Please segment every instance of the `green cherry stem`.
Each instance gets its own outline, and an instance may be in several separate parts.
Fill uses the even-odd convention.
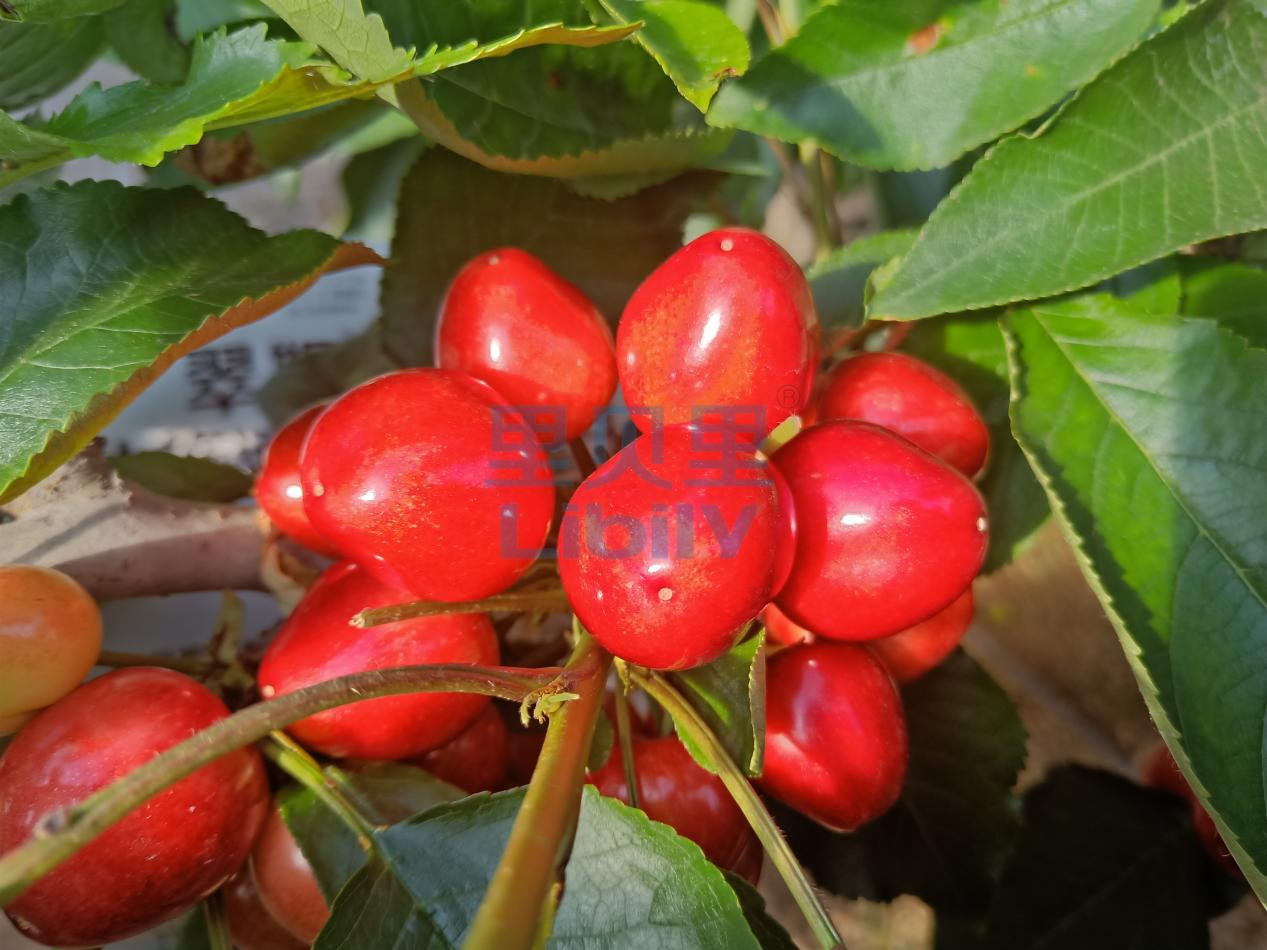
[[[202,911],[207,932],[209,950],[233,950],[234,943],[230,929],[222,891],[217,890],[202,901]]]
[[[579,815],[585,769],[611,659],[590,636],[577,626],[576,645],[561,675],[560,692],[572,693],[576,696],[549,713],[549,724],[540,756],[510,834],[510,838],[466,938],[463,950],[532,950],[541,931],[543,917],[553,912],[549,904],[559,878],[559,871],[571,848]]]
[[[211,660],[205,657],[192,656],[176,657],[117,651],[104,650],[99,653],[96,665],[117,668],[144,667],[158,667],[178,671],[194,677],[200,677],[210,672],[214,666]]]
[[[566,595],[561,588],[551,588],[538,591],[508,592],[480,600],[462,603],[453,603],[418,601],[364,610],[353,617],[351,621],[353,626],[364,628],[415,618],[467,613],[482,613],[543,611],[548,612],[569,610],[570,606]]]
[[[368,852],[372,848],[375,826],[343,793],[337,783],[330,778],[318,762],[301,746],[283,732],[275,729],[262,746],[263,753],[298,783],[313,792],[316,798],[324,804],[355,834],[362,849]]]
[[[421,692],[471,692],[516,701],[555,680],[560,669],[527,669],[446,664],[374,670],[333,679],[246,708],[219,721],[86,798],[75,807],[45,816],[31,839],[0,857],[0,906],[4,906],[152,796],[224,754],[256,742],[298,720],[330,708],[379,697]]]
[[[628,700],[624,689],[619,686],[615,691],[615,702],[617,734],[624,771],[630,806],[634,808],[640,808],[633,749]]]
[[[667,710],[679,728],[683,729],[716,767],[716,771],[755,832],[822,947],[826,950],[846,950],[843,940],[801,866],[747,777],[731,758],[714,732],[684,697],[661,675],[628,665],[628,676]]]

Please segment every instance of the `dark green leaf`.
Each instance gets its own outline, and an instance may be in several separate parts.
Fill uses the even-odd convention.
[[[377,246],[390,246],[394,235],[397,199],[405,175],[427,146],[425,140],[419,136],[413,136],[353,156],[344,167],[342,180],[347,209],[347,222],[343,230],[344,239],[359,240]]]
[[[119,6],[125,0],[6,0],[0,7],[0,20],[18,20],[30,23],[39,23],[59,21],[105,12]]]
[[[1112,774],[1066,765],[1026,796],[1023,828],[1015,852],[1002,875],[983,941],[976,945],[984,950],[1195,950],[1210,946],[1206,919],[1210,898],[1209,870],[1196,839],[1188,811],[1174,797],[1142,788]]]
[[[607,762],[611,754],[615,739],[615,731],[612,723],[605,711],[600,709],[598,714],[587,760],[587,769],[591,771],[597,771]]]
[[[914,318],[1051,295],[1084,286],[1197,241],[1267,226],[1267,189],[1262,187],[1261,170],[1267,163],[1267,19],[1244,0],[1210,0],[1146,43],[1084,89],[1040,135],[1011,137],[994,148],[932,216],[917,243],[870,302],[877,313],[900,318]]]
[[[717,660],[704,666],[671,674],[671,679],[718,737],[733,761],[739,764],[751,775],[759,775],[763,771],[765,724],[765,634],[763,630],[748,638]],[[679,728],[678,735],[694,759],[703,767],[714,772],[718,771],[708,754],[693,742],[691,731]]]
[[[109,460],[119,474],[160,495],[194,501],[225,503],[235,501],[248,495],[253,485],[251,476],[236,467],[204,458],[176,455],[158,450],[114,457]]]
[[[742,74],[748,68],[749,52],[746,37],[719,6],[697,0],[601,0],[604,9],[622,23],[642,22],[642,27],[633,38],[652,55],[675,84],[680,94],[702,111],[706,110],[722,79]]]
[[[1197,258],[1183,258],[1183,312],[1189,315],[1212,319],[1239,334],[1255,346],[1267,349],[1267,271],[1241,264]]]
[[[122,5],[103,17],[107,41],[127,66],[138,75],[151,82],[172,85],[182,82],[188,73],[190,62],[190,50],[174,32],[174,8],[172,0],[127,0]]]
[[[0,21],[0,109],[17,109],[43,99],[70,83],[94,60],[102,44],[102,20],[94,17],[79,17],[47,23],[19,23]]]
[[[1267,404],[1267,351],[1247,348],[1245,340],[1209,320],[1150,314],[1099,294],[1033,306],[1012,315],[1006,325],[1015,383],[1014,430],[1046,489],[1085,572],[1117,630],[1151,712],[1201,799],[1209,806],[1231,850],[1259,895],[1267,895],[1267,820],[1262,806],[1264,793],[1262,726],[1267,700],[1267,540],[1260,516],[1267,508],[1267,440],[1263,439],[1263,406]]]
[[[936,168],[1040,114],[1136,44],[1157,12],[1159,0],[918,0],[888,4],[862,0],[845,0],[820,7],[792,39],[757,62],[746,77],[725,84],[708,115],[711,124],[741,128],[787,141],[814,144],[852,162],[872,167],[903,170]]]
[[[743,878],[729,871],[723,871],[724,876],[738,898],[746,920],[762,950],[797,950],[796,944],[783,926],[769,914],[766,908],[766,902],[756,888]]]
[[[940,912],[982,911],[987,906],[995,881],[1015,837],[1018,823],[1012,790],[1025,759],[1026,734],[1012,700],[976,663],[961,653],[903,690],[910,740],[910,767],[899,804],[882,818],[852,835],[833,834],[805,819],[791,818],[783,823],[798,854],[822,886],[842,894],[890,900],[902,894],[916,894]]]
[[[916,231],[903,229],[883,232],[858,239],[838,249],[809,267],[807,272],[820,322],[826,328],[848,328],[860,326],[865,316],[865,291],[868,279],[876,268],[908,252],[916,237]]]
[[[0,351],[0,500],[14,497],[68,458],[177,358],[243,324],[259,319],[298,296],[324,271],[376,261],[373,253],[308,230],[270,237],[252,229],[217,202],[194,190],[150,191],[107,182],[84,181],[21,195],[0,210],[0,325],[6,328]]]
[[[567,887],[556,913],[549,947],[664,947],[729,949],[757,947],[735,893],[695,845],[637,811],[587,788],[583,795],[579,825],[567,869]],[[382,858],[370,863],[351,880],[335,901],[330,922],[314,946],[320,950],[337,947],[459,947],[504,849],[524,793],[519,789],[492,795],[475,795],[390,828],[378,835]]]
[[[198,905],[188,914],[180,928],[174,950],[213,950],[206,915],[202,906]]]

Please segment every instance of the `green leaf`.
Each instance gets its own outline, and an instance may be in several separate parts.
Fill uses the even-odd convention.
[[[670,678],[717,736],[732,759],[753,776],[762,774],[764,757],[765,715],[765,634],[763,630],[749,637],[720,658],[701,667],[670,674]],[[708,754],[693,741],[690,730],[677,728],[678,736],[696,761],[711,772],[718,771]]]
[[[186,500],[224,503],[236,501],[250,494],[253,483],[251,476],[236,467],[205,458],[182,456],[160,451],[148,451],[133,454],[111,457],[110,462],[119,474],[160,495]]]
[[[746,77],[725,84],[708,114],[710,124],[740,128],[788,141],[816,145],[849,161],[875,168],[904,170],[936,168],[1041,114],[1122,54],[1142,37],[1160,6],[1158,0],[934,0],[881,4],[866,0],[844,0],[818,8],[792,39],[757,62]]]
[[[1050,510],[1045,494],[1013,436],[1009,418],[1010,387],[1004,338],[995,315],[966,313],[921,321],[913,325],[902,346],[906,351],[944,371],[965,388],[990,428],[991,451],[987,469],[978,486],[987,502],[990,521],[990,543],[983,570],[989,573],[1013,561],[1045,522]]]
[[[579,825],[567,868],[567,884],[547,946],[669,946],[685,948],[757,948],[736,895],[694,844],[676,835],[668,826],[649,821],[642,813],[586,788],[583,794]],[[475,795],[450,805],[442,805],[377,835],[382,859],[371,862],[348,883],[334,903],[331,917],[315,948],[400,946],[459,947],[505,846],[524,793],[521,788],[492,795]]]
[[[870,303],[875,311],[895,318],[913,318],[1051,295],[1078,288],[1197,241],[1267,226],[1267,189],[1262,186],[1261,169],[1267,165],[1267,19],[1242,0],[1210,0],[1149,41],[1080,92],[1039,135],[1011,137],[994,148],[931,217],[918,242]]]
[[[1183,258],[1182,262],[1183,276],[1183,313],[1213,320],[1239,334],[1256,347],[1267,348],[1267,272],[1257,268],[1235,263],[1216,262],[1198,258]]]
[[[1150,710],[1200,798],[1212,812],[1229,847],[1257,892],[1267,896],[1267,816],[1264,812],[1263,723],[1267,700],[1267,544],[1261,514],[1267,510],[1267,442],[1263,441],[1262,406],[1267,404],[1267,351],[1246,348],[1246,341],[1212,321],[1147,313],[1100,294],[1031,306],[1006,321],[1015,392],[1013,429],[1043,483],[1087,577],[1116,628]]]
[[[983,940],[972,945],[986,950],[1042,947],[1046,950],[1198,950],[1208,946],[1209,872],[1186,810],[1173,797],[1139,787],[1110,773],[1064,765],[1025,797],[1024,828],[998,888]]]
[[[45,98],[73,81],[95,58],[102,44],[102,21],[94,17],[79,17],[47,23],[19,23],[0,21],[0,109],[17,109]]]
[[[860,326],[865,316],[865,292],[868,279],[876,268],[906,253],[914,243],[917,232],[911,228],[884,232],[860,238],[834,251],[808,268],[807,272],[821,325],[827,328],[850,328]]]
[[[66,20],[87,15],[98,14],[119,6],[125,0],[5,0],[4,4],[0,5],[0,21],[10,20],[31,23],[43,23]]]
[[[981,912],[988,904],[998,875],[1016,835],[1018,824],[1012,790],[1025,760],[1026,734],[1014,703],[980,666],[960,652],[934,671],[902,689],[910,740],[910,766],[900,801],[888,814],[852,835],[834,834],[805,819],[792,816],[782,823],[797,854],[824,887],[849,896],[862,896],[888,901],[902,894],[915,894],[941,913]]]
[[[188,73],[190,62],[190,50],[173,31],[171,23],[174,12],[172,0],[127,0],[123,4],[102,18],[108,43],[131,70],[141,77],[152,82],[173,85],[181,83]]]
[[[763,950],[797,950],[796,944],[783,926],[771,916],[767,909],[765,900],[757,889],[743,878],[729,871],[723,871],[724,876],[738,898],[749,927]]]
[[[634,36],[635,41],[650,53],[673,82],[681,95],[702,111],[706,110],[722,79],[742,74],[749,65],[749,48],[744,35],[721,8],[698,0],[601,0],[604,9],[621,23],[643,23],[642,27]]]
[[[219,203],[193,190],[154,191],[105,182],[84,181],[21,195],[0,210],[0,324],[6,331],[0,350],[0,501],[17,496],[75,452],[177,358],[243,324],[257,320],[298,296],[323,272],[378,260],[370,251],[306,230],[270,237],[254,230]]]
[[[324,770],[331,780],[369,821],[385,825],[409,819],[439,805],[465,797],[465,793],[419,768],[400,763],[357,763],[344,768],[328,765]],[[292,786],[279,793],[278,800],[284,819],[308,861],[328,902],[333,903],[343,886],[367,863],[368,857],[347,825],[306,788]]]

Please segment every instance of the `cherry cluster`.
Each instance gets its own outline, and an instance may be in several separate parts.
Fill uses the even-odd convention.
[[[989,433],[962,388],[934,368],[899,352],[849,355],[816,385],[821,345],[813,299],[801,270],[781,248],[755,231],[728,228],[703,235],[672,256],[633,293],[614,338],[603,316],[581,291],[521,249],[498,249],[468,262],[447,290],[436,329],[437,367],[398,371],[371,380],[289,422],[271,444],[255,490],[261,507],[281,533],[337,561],[321,575],[266,649],[256,679],[265,700],[349,673],[418,664],[498,664],[500,638],[481,609],[360,628],[349,621],[363,610],[417,600],[468,603],[494,597],[521,581],[549,545],[572,611],[605,649],[631,665],[679,671],[717,660],[761,617],[769,634],[764,790],[833,829],[853,830],[893,806],[905,778],[908,739],[897,682],[919,677],[951,653],[973,617],[971,588],[988,546],[985,505],[972,480],[988,461]],[[181,912],[236,873],[225,893],[236,930],[270,926],[303,942],[313,941],[329,911],[270,795],[258,752],[246,748],[204,767],[156,796],[24,893],[7,911],[26,933],[50,945],[88,946],[121,939]],[[0,764],[0,853],[38,833],[41,823],[229,712],[220,699],[182,673],[148,668],[116,671],[79,687],[84,666],[53,687],[0,707],[0,720],[54,703],[16,735]],[[343,705],[303,719],[287,730],[302,745],[329,758],[413,761],[467,791],[504,788],[522,779],[516,736],[485,696],[422,692]],[[761,848],[724,786],[651,718],[634,721],[633,758],[640,808],[697,842],[713,862],[755,881]],[[630,800],[623,763],[617,753],[590,778],[606,794]],[[563,504],[555,474],[569,444],[587,474]],[[618,386],[636,437],[619,449],[612,402]],[[606,458],[589,472],[590,445]]]

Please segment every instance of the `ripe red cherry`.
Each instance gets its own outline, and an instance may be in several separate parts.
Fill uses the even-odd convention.
[[[1203,848],[1218,865],[1231,876],[1243,878],[1243,873],[1232,857],[1214,821],[1195,795],[1166,745],[1162,743],[1153,749],[1145,763],[1144,782],[1148,786],[1170,792],[1185,801],[1190,806],[1195,832]]]
[[[898,683],[905,683],[917,679],[937,666],[951,654],[963,638],[973,618],[975,601],[970,587],[946,608],[929,618],[899,633],[870,642],[868,646],[882,661]]]
[[[767,671],[767,725],[764,772],[757,783],[766,791],[829,828],[848,832],[884,814],[898,799],[906,773],[908,754],[906,725],[900,697],[888,671],[864,646],[821,641],[793,647],[770,656]]]
[[[776,453],[772,459],[790,486],[799,529],[793,571],[775,602],[793,621],[821,636],[845,640],[869,640],[902,631],[944,609],[968,587],[982,565],[988,540],[986,511],[980,494],[962,474],[896,435],[864,422],[834,421],[807,428]]]
[[[951,378],[925,362],[905,354],[889,352],[860,353],[844,361],[833,372],[819,401],[819,420],[852,419],[873,423],[900,435],[972,478],[982,470],[989,452],[989,430],[967,393]]]
[[[509,744],[507,727],[498,711],[490,704],[471,724],[453,739],[419,759],[418,764],[438,778],[467,792],[493,791],[501,788],[506,777],[509,764]]]
[[[547,457],[525,422],[487,385],[463,373],[420,368],[384,375],[354,388],[330,405],[312,427],[300,463],[306,510],[315,527],[347,555],[375,572],[384,582],[408,590],[420,599],[456,602],[479,599],[506,589],[535,559],[546,538],[554,512],[554,489]]]
[[[251,872],[263,905],[284,928],[307,945],[313,943],[329,918],[330,911],[309,864],[289,829],[279,809],[274,807],[270,812],[251,856]]]
[[[351,626],[349,621],[360,610],[408,601],[408,593],[383,584],[358,565],[343,561],[324,572],[286,621],[264,655],[257,675],[261,691],[266,699],[347,674],[397,666],[448,663],[495,665],[499,660],[498,643],[490,621],[484,614],[459,614],[406,620],[363,629]],[[289,726],[286,730],[304,744],[329,756],[389,760],[417,756],[449,741],[474,720],[489,702],[486,696],[462,693],[414,693],[343,705],[311,716]]]
[[[786,646],[790,646],[802,643],[811,642],[815,639],[812,633],[794,622],[774,604],[770,603],[760,613],[760,619],[766,630],[769,642]]]
[[[755,617],[787,575],[795,537],[785,489],[773,467],[750,446],[725,446],[701,430],[677,425],[642,436],[608,460],[578,488],[567,507],[560,535],[560,575],[575,612],[592,634],[615,656],[655,669],[682,669],[706,663],[728,650],[740,626]]]
[[[663,424],[695,421],[698,410],[722,407],[742,413],[745,421],[763,422],[765,433],[805,406],[812,387],[817,349],[817,319],[810,289],[799,267],[778,245],[757,232],[737,227],[708,232],[674,254],[643,282],[626,305],[617,332],[618,369],[625,401],[631,406],[663,411]],[[634,413],[634,420],[644,432],[657,423],[653,414]]]
[[[312,425],[325,407],[317,406],[305,411],[291,420],[276,433],[267,450],[256,482],[255,493],[260,508],[280,531],[311,550],[332,557],[338,556],[338,552],[328,540],[314,528],[304,509],[304,495],[299,474],[299,460],[304,439]]]
[[[184,912],[229,877],[247,857],[268,809],[268,791],[261,759],[254,749],[241,749],[217,759],[148,800],[10,903],[5,910],[24,935],[52,946],[94,947],[130,937]],[[167,749],[229,715],[223,703],[202,685],[177,672],[143,667],[115,671],[83,685],[31,721],[10,743],[0,761],[0,854],[32,837],[44,816],[72,807]]]
[[[436,361],[439,368],[463,371],[489,384],[531,421],[544,438],[572,440],[584,433],[611,398],[617,384],[614,346],[611,331],[602,314],[579,289],[550,270],[539,258],[516,248],[501,248],[478,256],[463,267],[447,290],[436,328]],[[545,410],[529,413],[527,406]]]
[[[271,913],[263,904],[248,867],[237,872],[222,888],[226,916],[234,946],[239,950],[304,950],[308,945],[289,932]]]
[[[675,736],[659,738],[633,737],[632,745],[640,808],[650,819],[670,825],[681,835],[695,842],[713,864],[740,875],[755,884],[761,869],[762,851],[759,841],[720,779],[699,766]],[[589,780],[603,794],[629,803],[628,786],[618,745],[604,766],[590,775]]]
[[[14,564],[0,567],[0,736],[14,731],[35,711],[58,701],[81,683],[97,661],[102,642],[102,624],[99,609],[90,594],[71,577],[50,568]]]

